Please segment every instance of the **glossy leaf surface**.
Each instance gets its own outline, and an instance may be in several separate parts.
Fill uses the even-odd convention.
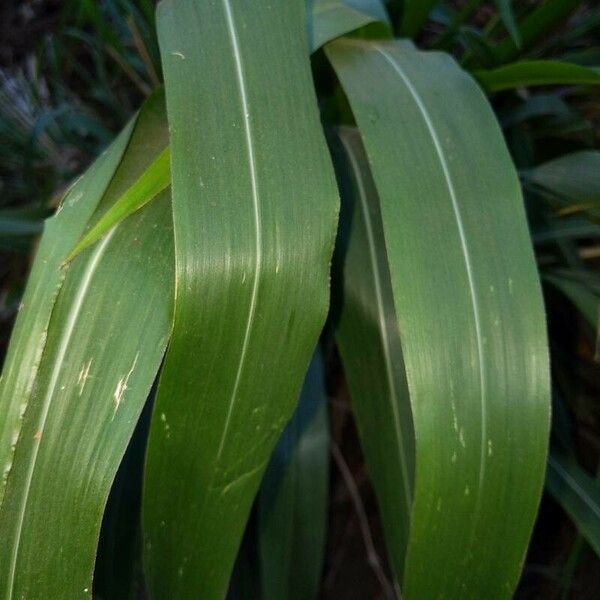
[[[407,555],[402,558],[403,539],[388,535],[387,542],[404,598],[454,598],[509,597],[516,586],[540,496],[547,445],[549,413],[549,376],[544,317],[540,289],[527,229],[518,179],[492,112],[477,85],[444,54],[417,52],[404,43],[338,40],[325,47],[350,101],[366,150],[380,202],[387,259],[415,431],[414,491]],[[387,497],[386,483],[374,478],[381,465],[371,466],[382,514],[393,514],[396,501]],[[369,395],[352,398],[374,412]],[[387,418],[369,433],[378,436],[382,426],[391,427]]]
[[[337,162],[339,178],[348,182],[343,188],[342,226],[348,241],[346,250],[340,258],[343,290],[333,290],[337,297],[341,294],[341,312],[336,334],[363,448],[371,476],[376,483],[389,551],[397,571],[402,572],[408,538],[414,479],[414,435],[407,383],[384,240],[379,201],[360,136],[356,130],[345,128],[340,131],[341,153]]]
[[[82,232],[109,184],[118,166],[129,140],[133,126],[132,121],[104,154],[91,166],[87,174],[78,180],[67,193],[55,217],[46,222],[44,235],[41,241],[14,329],[0,380],[0,404],[2,416],[0,423],[0,457],[2,468],[2,478],[0,482],[0,506],[2,501],[6,481],[12,465],[14,450],[22,425],[22,417],[29,401],[46,341],[48,325],[57,294],[65,274],[59,267],[69,250],[69,245],[74,244]],[[64,206],[71,210],[62,212]]]
[[[171,140],[173,210],[176,263],[176,298],[173,336],[160,381],[149,438],[143,505],[146,569],[153,598],[196,597],[223,598],[250,508],[273,447],[293,411],[328,307],[328,273],[338,209],[337,190],[319,121],[310,73],[302,3],[249,4],[241,0],[212,1],[166,1],[159,6],[157,21],[165,81]]]
[[[168,147],[163,150],[149,167],[140,177],[112,206],[107,212],[103,214],[99,221],[91,226],[87,232],[68,255],[66,261],[70,261],[83,250],[93,244],[105,235],[118,223],[142,207],[154,198],[170,185],[171,176],[170,171],[170,152]]]

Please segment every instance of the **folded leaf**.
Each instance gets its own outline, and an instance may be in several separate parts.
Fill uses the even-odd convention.
[[[396,322],[388,319],[387,326],[395,325],[399,336],[415,432],[414,490],[406,555],[403,528],[396,524],[406,518],[388,489],[405,478],[387,457],[387,467],[369,462],[387,534],[386,539],[404,598],[460,597],[464,598],[509,597],[516,586],[540,497],[547,446],[549,418],[549,376],[542,297],[527,228],[518,179],[493,114],[478,86],[444,54],[419,52],[397,42],[339,40],[326,45],[326,51],[348,96],[363,140],[379,198],[384,235],[375,242],[385,243]],[[398,426],[390,417],[378,418],[379,403],[369,394],[351,390],[353,402],[372,414],[360,429],[379,436]],[[381,331],[380,316],[373,303],[352,309],[354,315],[362,315],[373,332]],[[408,400],[401,386],[396,393],[397,415]],[[351,292],[343,300],[352,306],[362,300]],[[394,443],[394,453],[401,453],[400,443]],[[363,377],[368,380],[366,353]],[[356,361],[349,368],[361,369]]]
[[[46,341],[48,325],[58,291],[64,278],[64,274],[59,267],[69,250],[80,236],[106,190],[127,146],[135,122],[134,118],[103,155],[99,157],[84,176],[79,178],[67,193],[55,216],[46,222],[45,233],[42,238],[14,328],[0,380],[0,462],[2,474],[0,485],[0,502],[1,506],[6,481],[13,462],[14,449],[22,426],[22,417],[29,401]]]
[[[158,5],[157,22],[164,71],[171,140],[173,212],[176,261],[176,294],[174,330],[159,385],[148,444],[143,503],[146,572],[154,599],[198,597],[208,600],[223,597],[250,508],[274,445],[294,409],[308,364],[326,315],[328,303],[328,272],[338,209],[337,191],[319,120],[309,65],[302,2],[249,4],[244,0],[225,0],[210,3],[199,0],[167,0]]]
[[[370,25],[371,33],[386,37],[390,35],[389,21],[384,4],[381,0],[307,0],[307,32],[311,51],[315,51],[327,42],[335,38],[353,31]]]
[[[336,336],[351,395],[353,408],[370,474],[376,485],[390,554],[397,571],[401,573],[408,539],[414,480],[415,442],[405,369],[396,318],[378,197],[361,140],[357,130],[345,128],[339,132],[342,153],[336,153],[339,179],[348,183],[342,186],[342,227],[347,239],[347,249],[338,268],[343,275],[343,290],[334,289],[335,297],[342,296],[338,303],[342,306]]]
[[[171,328],[173,273],[172,228],[169,197],[166,191],[157,201],[118,226],[99,243],[83,253],[66,268],[60,269],[61,255],[46,254],[43,242],[37,259],[43,263],[52,259],[51,269],[64,279],[53,309],[46,336],[46,341],[22,420],[0,514],[0,534],[5,549],[0,555],[0,588],[5,598],[62,598],[91,597],[96,546],[105,505],[113,479],[158,370]],[[167,136],[162,97],[153,97],[142,110],[123,158],[97,210],[106,211],[147,167],[152,145]],[[77,207],[70,195],[46,236],[51,239],[66,216]],[[73,243],[75,235],[64,242],[63,253]]]

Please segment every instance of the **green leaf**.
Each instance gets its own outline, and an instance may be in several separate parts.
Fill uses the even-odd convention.
[[[586,67],[570,63],[554,60],[528,60],[514,63],[490,70],[475,70],[474,75],[485,90],[490,93],[526,86],[553,85],[600,85],[600,73],[596,68]]]
[[[174,331],[160,381],[149,437],[144,487],[145,565],[153,598],[223,598],[250,508],[274,445],[293,412],[328,306],[328,273],[335,232],[338,207],[337,190],[318,115],[309,65],[302,3],[249,4],[244,0],[224,0],[213,4],[198,0],[168,0],[158,5],[157,22],[165,81],[171,140],[173,212],[176,261],[176,295]]]
[[[0,505],[2,500],[6,480],[12,465],[15,446],[20,434],[23,414],[29,402],[46,342],[48,326],[58,290],[64,277],[59,267],[66,254],[84,230],[85,225],[96,208],[109,184],[127,146],[136,120],[133,120],[122,132],[105,153],[99,157],[84,176],[79,178],[67,193],[56,215],[46,222],[45,233],[41,241],[22,302],[20,313],[16,321],[0,381],[0,413],[4,416],[0,421],[0,462],[2,470],[2,478],[0,482]]]
[[[263,600],[310,600],[318,597],[325,550],[329,477],[329,429],[323,358],[318,350],[308,370],[299,404],[292,419],[284,431],[272,456],[261,486],[258,505],[258,537]]]
[[[170,151],[168,147],[161,151],[156,159],[140,177],[111,207],[83,236],[64,261],[69,262],[82,251],[98,241],[117,224],[130,215],[141,208],[170,185],[171,178],[170,167]]]
[[[483,32],[475,28],[463,26],[459,31],[458,38],[461,43],[469,55],[476,61],[478,65],[486,67],[493,65],[493,50],[487,37]]]
[[[342,307],[336,337],[352,399],[352,404],[370,474],[376,485],[390,554],[397,573],[401,572],[408,538],[414,479],[415,443],[406,377],[395,312],[378,198],[359,133],[353,129],[345,128],[339,132],[342,152],[337,160],[339,179],[349,181],[343,188],[342,230],[347,238],[347,249],[338,270],[343,272],[343,290],[333,289],[337,295],[344,294],[340,302]]]
[[[553,449],[548,459],[548,467],[546,479],[546,487],[550,493],[570,516],[579,531],[598,555],[600,555],[600,481],[591,477],[578,465],[574,459],[566,457],[560,451]]]
[[[580,202],[600,200],[600,151],[592,150],[585,150],[567,154],[527,170],[520,172],[526,183],[539,186],[565,199]]]
[[[80,229],[58,245],[53,246],[54,255],[43,242],[37,260],[57,277],[64,279],[53,307],[42,355],[27,367],[37,369],[22,417],[0,515],[0,533],[5,549],[0,555],[0,583],[4,598],[63,598],[90,597],[97,542],[104,508],[113,479],[158,370],[171,330],[173,272],[172,227],[168,192],[164,192],[158,200],[119,225],[96,246],[84,252],[65,270],[58,267],[69,247],[80,234]],[[147,167],[153,144],[168,136],[161,97],[154,97],[142,110],[120,165],[103,197],[98,212],[106,211]],[[91,204],[105,184],[92,168],[87,190],[74,188],[44,237],[50,240],[70,231],[63,225],[80,203]],[[24,309],[25,316],[37,307],[34,301]]]
[[[520,48],[513,38],[508,38],[499,44],[494,52],[497,64],[503,64],[516,59],[521,53],[532,48],[566,20],[571,14],[581,7],[581,0],[546,0],[519,23],[519,30],[521,41]]]
[[[444,54],[417,52],[398,42],[380,43],[338,40],[325,47],[350,101],[366,150],[380,202],[384,237],[373,235],[374,244],[385,244],[396,320],[385,313],[386,327],[397,326],[407,384],[377,400],[351,383],[351,393],[358,415],[369,414],[360,427],[362,435],[403,439],[392,431],[402,426],[402,418],[378,417],[384,399],[391,395],[397,405],[386,410],[402,416],[410,400],[415,436],[414,489],[408,541],[403,538],[403,507],[391,493],[404,479],[398,467],[402,460],[366,454],[381,509],[392,564],[405,598],[468,597],[509,597],[517,583],[539,501],[544,472],[549,422],[549,376],[543,305],[517,177],[494,115],[477,85]],[[376,303],[363,304],[349,282],[345,309],[362,318],[374,337],[381,330],[383,317]],[[359,371],[367,387],[371,369],[365,351],[362,363],[350,363],[346,372]],[[394,454],[403,454],[400,442],[394,442]]]
[[[49,215],[49,210],[35,206],[26,206],[14,209],[8,208],[4,208],[0,210],[0,237],[9,237],[32,236],[41,233],[43,228],[43,219]]]
[[[512,0],[494,0],[502,20],[514,43],[517,48],[521,48],[521,38],[517,24],[513,13],[512,4]]]
[[[329,41],[347,33],[369,26],[369,33],[374,37],[390,37],[389,19],[384,5],[381,0],[307,0],[307,8],[312,4],[312,10],[307,9],[307,30],[311,51],[315,51]]]
[[[403,5],[403,12],[400,30],[403,36],[411,38],[415,37],[420,31],[427,20],[432,9],[438,4],[439,0],[404,0]]]
[[[389,36],[389,20],[383,4],[378,0],[316,0],[307,22],[310,46],[314,51],[332,39],[369,25],[379,24],[379,29],[371,29],[370,34],[377,33],[385,37]],[[170,163],[170,151],[167,146],[158,156],[154,162],[97,223],[88,227],[86,232],[64,261],[69,262],[84,249],[95,243],[115,225],[150,201],[171,183]],[[22,230],[23,226],[19,227],[20,223],[11,221],[6,224],[8,233]],[[0,219],[0,235],[4,235],[1,227],[3,223]]]

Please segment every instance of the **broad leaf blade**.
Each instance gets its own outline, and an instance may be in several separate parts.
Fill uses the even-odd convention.
[[[328,271],[337,214],[337,192],[318,117],[309,66],[302,2],[251,5],[241,0],[224,0],[210,4],[199,0],[168,1],[159,6],[157,22],[164,70],[171,139],[173,209],[177,267],[174,333],[160,381],[149,438],[144,490],[145,558],[150,589],[155,598],[200,597],[207,599],[223,597],[248,514],[270,454],[298,399],[302,381],[326,314],[328,302]]]
[[[262,600],[309,600],[317,598],[325,553],[329,469],[329,437],[324,366],[321,352],[317,351],[308,370],[299,404],[292,419],[284,431],[273,453],[261,486],[258,505],[258,542],[260,554]]]
[[[92,579],[97,542],[105,503],[114,476],[159,367],[171,329],[173,270],[172,233],[169,198],[165,192],[157,201],[115,229],[95,247],[84,253],[66,269],[61,269],[58,256],[51,267],[64,278],[48,327],[47,339],[24,416],[0,514],[0,534],[6,549],[0,556],[0,580],[5,598],[91,597]],[[97,211],[105,211],[148,165],[148,148],[167,133],[162,99],[155,97],[143,108],[122,161]],[[156,126],[155,113],[162,113],[162,133]],[[56,220],[75,208],[67,202]],[[40,253],[38,261],[53,259],[53,255]]]
[[[404,598],[436,597],[440,595],[475,598],[510,595],[516,585],[540,496],[547,445],[549,414],[549,381],[544,317],[540,289],[527,229],[518,179],[491,109],[473,81],[443,54],[417,52],[400,43],[371,43],[339,39],[325,48],[347,93],[363,139],[380,200],[386,250],[415,429],[415,482],[408,548],[404,566],[391,551],[397,576],[404,579]],[[385,483],[375,480],[379,503],[386,506]],[[402,548],[403,540],[387,537],[388,546]],[[356,396],[352,399],[368,406],[369,398]]]

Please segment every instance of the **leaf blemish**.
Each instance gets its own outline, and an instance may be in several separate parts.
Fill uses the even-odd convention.
[[[81,396],[83,392],[86,382],[90,377],[89,373],[93,358],[91,358],[87,364],[83,365],[79,373],[77,383],[79,387],[79,396]]]
[[[113,395],[115,406],[113,417],[113,419],[123,399],[125,393],[128,388],[128,381],[134,370],[139,356],[139,351],[136,355],[132,365],[130,369],[126,375],[120,379]]]

